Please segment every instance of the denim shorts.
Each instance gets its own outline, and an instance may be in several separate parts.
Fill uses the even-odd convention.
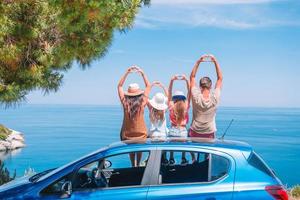
[[[186,128],[180,127],[181,128],[177,127],[173,127],[169,129],[169,132],[168,137],[174,137],[187,138],[188,134],[188,132]]]

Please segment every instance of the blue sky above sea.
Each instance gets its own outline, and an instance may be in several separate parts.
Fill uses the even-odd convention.
[[[202,54],[209,53],[214,54],[220,62],[224,76],[224,86],[222,92],[222,106],[284,107],[300,107],[300,95],[298,91],[300,68],[300,2],[296,0],[179,0],[170,1],[163,0],[153,0],[151,6],[143,8],[138,15],[132,29],[124,34],[116,31],[113,43],[105,57],[92,63],[89,69],[83,71],[75,63],[73,69],[65,74],[64,84],[58,92],[43,96],[40,90],[30,94],[26,103],[31,104],[82,104],[115,105],[119,104],[116,87],[119,79],[129,65],[136,64],[143,68],[151,81],[159,80],[167,86],[172,74],[184,73],[189,75],[195,62]],[[199,69],[198,78],[205,75],[211,76],[215,80],[214,65],[205,62]],[[126,83],[135,82],[142,84],[141,78],[133,73]],[[175,84],[177,89],[184,89],[184,84],[180,82]]]

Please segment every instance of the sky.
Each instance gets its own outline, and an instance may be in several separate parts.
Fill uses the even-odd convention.
[[[221,106],[272,107],[300,107],[299,77],[300,73],[300,1],[296,0],[162,0],[152,0],[151,6],[141,9],[131,30],[125,33],[115,32],[113,43],[105,57],[92,63],[89,69],[81,70],[75,63],[73,68],[65,74],[64,83],[58,92],[44,96],[39,90],[28,95],[26,104],[71,104],[106,105],[120,105],[117,93],[117,85],[120,78],[128,67],[132,65],[138,65],[144,70],[150,81],[158,80],[167,86],[173,74],[185,74],[189,76],[195,62],[201,55],[209,53],[215,55],[221,66],[224,76],[221,101]],[[197,80],[202,76],[210,76],[215,83],[216,78],[215,69],[213,63],[204,63],[200,65]],[[143,87],[143,83],[138,75],[132,73],[126,82],[125,89],[130,82],[137,82]],[[175,90],[185,90],[183,82],[176,82]],[[160,90],[154,89],[152,95]]]

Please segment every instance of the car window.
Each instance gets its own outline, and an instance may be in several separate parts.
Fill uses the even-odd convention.
[[[248,160],[248,163],[257,169],[270,176],[274,178],[275,176],[274,174],[259,156],[254,152],[253,151]]]
[[[162,156],[160,168],[160,183],[163,184],[184,183],[203,182],[208,182],[216,180],[222,177],[228,173],[230,165],[230,161],[228,159],[218,155],[210,154],[202,152],[194,152],[174,151],[176,152],[168,151],[163,151]]]
[[[212,158],[211,165],[211,181],[214,181],[222,177],[228,173],[228,170],[230,166],[230,161],[227,159],[221,156],[215,155],[216,154],[211,154],[211,160]]]
[[[67,164],[65,164],[65,165],[55,169],[41,177],[36,180],[37,181],[42,181],[57,173],[58,172],[63,170],[69,167],[70,166],[74,165],[74,164],[79,162],[87,157],[95,155],[100,153],[108,149],[108,146],[104,147],[87,155],[80,158],[74,161]]]
[[[42,196],[47,195],[58,195],[58,196],[62,195],[63,192],[62,189],[63,184],[66,183],[66,182],[71,180],[71,174],[67,175],[51,184],[47,187],[41,191],[41,194]]]
[[[135,152],[133,153],[127,153],[106,157],[82,167],[78,171],[75,176],[73,183],[73,190],[82,190],[98,188],[104,188],[121,187],[141,185],[142,180],[147,163],[150,153],[148,152]],[[135,156],[135,164],[130,160]],[[137,159],[139,159],[139,164],[137,163]]]
[[[73,191],[80,190],[100,188],[104,188],[121,187],[130,186],[141,185],[142,180],[147,163],[150,154],[149,150],[145,152],[136,152],[120,154],[112,156],[106,157],[91,163],[80,168],[73,177],[73,173],[72,173],[63,177],[51,184],[41,191],[41,196],[50,195],[54,195],[61,196],[63,193],[62,188],[64,184],[68,181],[72,181],[72,187]],[[130,158],[134,156],[140,160],[139,165],[136,161],[134,166],[133,166]]]

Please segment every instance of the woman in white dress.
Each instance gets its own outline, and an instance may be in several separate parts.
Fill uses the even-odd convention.
[[[168,96],[166,88],[160,83],[160,82],[156,81],[152,83],[151,87],[156,86],[161,87],[163,90],[165,94],[161,93],[160,92],[155,94],[148,102],[149,113],[150,121],[150,127],[148,131],[148,137],[157,139],[161,139],[166,138],[168,134],[168,130],[166,122],[166,112],[168,108],[167,101],[167,96]]]

